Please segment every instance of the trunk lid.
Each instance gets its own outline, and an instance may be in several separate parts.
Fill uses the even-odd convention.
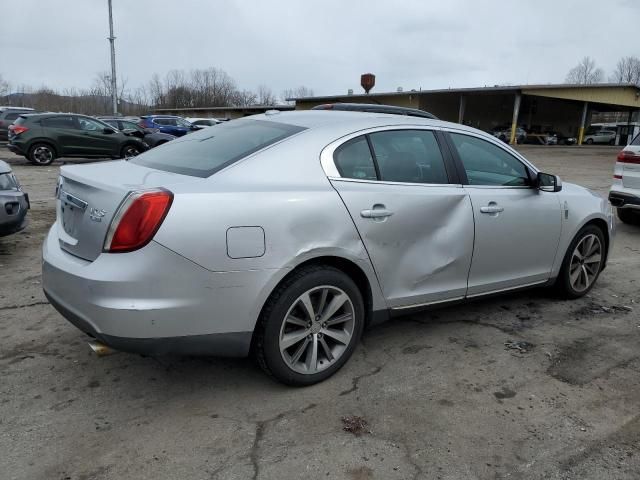
[[[61,248],[71,254],[89,261],[95,260],[101,254],[109,226],[119,206],[129,192],[157,187],[164,187],[170,189],[171,185],[188,182],[199,182],[203,179],[153,169],[133,164],[125,161],[95,163],[88,165],[62,166],[57,188],[56,209],[57,216],[56,229]]]

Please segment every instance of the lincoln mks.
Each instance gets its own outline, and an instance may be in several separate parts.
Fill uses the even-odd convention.
[[[43,288],[50,302],[63,316],[106,348],[137,353],[239,356],[253,354],[266,372],[286,384],[307,385],[326,379],[344,365],[353,352],[365,327],[403,312],[533,286],[552,286],[566,297],[575,299],[590,291],[606,264],[615,228],[607,199],[539,170],[523,156],[493,136],[462,125],[413,116],[329,110],[268,112],[194,132],[128,160],[62,167],[57,187],[57,218],[43,245]]]

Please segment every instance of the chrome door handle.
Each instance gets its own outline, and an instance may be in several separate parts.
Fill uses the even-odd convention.
[[[503,212],[504,208],[499,206],[493,202],[486,206],[480,208],[481,213],[493,214]]]
[[[360,213],[361,217],[366,218],[383,218],[390,217],[394,213],[383,208],[373,209],[362,210]]]

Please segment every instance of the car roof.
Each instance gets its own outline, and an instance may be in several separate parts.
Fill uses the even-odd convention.
[[[139,117],[142,118],[182,118],[182,117],[174,115],[168,115],[155,114],[151,115],[146,115]]]
[[[12,172],[11,171],[11,169],[9,165],[5,162],[1,160],[0,161],[0,174],[4,174]]]
[[[423,118],[429,118],[436,119],[436,116],[423,110],[412,108],[381,104],[350,103],[346,103],[336,102],[338,103],[321,104],[312,108],[312,110],[339,110],[365,112],[381,113],[385,113],[409,116],[413,116]]]
[[[0,106],[0,111],[16,110],[19,111],[34,111],[34,109],[33,108],[25,107],[5,106]]]

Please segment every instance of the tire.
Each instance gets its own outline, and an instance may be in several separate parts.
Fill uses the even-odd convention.
[[[594,142],[592,138],[587,139],[585,142],[587,145],[592,145]]]
[[[338,269],[328,266],[309,266],[301,269],[290,276],[272,293],[264,307],[259,320],[253,346],[253,352],[259,365],[268,375],[285,384],[295,386],[307,386],[323,381],[340,369],[348,360],[359,342],[364,325],[365,312],[363,298],[358,288],[351,278]],[[338,308],[330,314],[332,307],[339,304]],[[305,309],[305,300],[310,307]],[[322,318],[323,311],[327,318]]]
[[[628,208],[625,209],[621,208],[617,208],[617,216],[623,223],[627,224],[636,225],[640,225],[640,213]]]
[[[122,147],[120,154],[120,158],[125,159],[132,158],[138,155],[143,151],[141,148],[134,144],[127,144]]]
[[[50,165],[54,161],[56,157],[56,153],[54,148],[50,144],[44,143],[37,143],[30,147],[27,158],[32,164],[40,166],[45,166]]]
[[[580,230],[567,249],[559,275],[556,281],[557,290],[564,298],[575,299],[583,296],[591,290],[596,282],[602,268],[606,253],[606,245],[604,235],[601,229],[594,225],[587,225]],[[595,251],[597,238],[599,251]],[[592,239],[594,243],[589,244],[589,239]],[[582,260],[578,257],[582,255]]]
[[[614,144],[615,146],[615,139],[614,141],[613,139],[609,141],[608,144],[613,146]]]

